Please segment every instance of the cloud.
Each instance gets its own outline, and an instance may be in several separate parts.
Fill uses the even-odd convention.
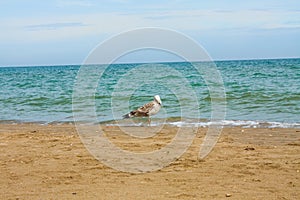
[[[216,33],[221,35],[223,30],[231,33],[246,34],[255,34],[259,31],[265,30],[269,31],[278,29],[287,30],[300,27],[300,22],[295,19],[300,19],[300,11],[260,10],[178,10],[166,12],[160,11],[136,12],[107,12],[91,14],[84,14],[60,15],[45,17],[27,17],[12,19],[0,19],[1,29],[6,31],[0,31],[0,42],[12,41],[19,42],[28,42],[43,41],[78,38],[86,38],[91,36],[104,35],[111,35],[128,30],[141,27],[159,27],[177,30],[185,33],[194,32],[204,34]],[[26,40],[22,39],[26,36]]]
[[[43,24],[33,25],[29,25],[24,27],[26,31],[27,30],[32,31],[49,30],[56,30],[65,28],[70,27],[79,27],[86,26],[86,25],[80,22],[73,22],[71,23],[57,23]]]
[[[250,10],[184,10],[172,11],[168,12],[144,13],[142,16],[145,20],[155,22],[161,26],[164,26],[168,28],[174,28],[180,30],[190,30],[207,31],[230,30],[232,31],[237,30],[241,31],[242,30],[248,31],[263,30],[277,29],[279,28],[284,29],[299,28],[300,24],[300,21],[294,19],[300,19],[300,12],[294,11],[265,10],[265,9],[254,9]]]
[[[59,7],[68,7],[72,6],[87,7],[93,6],[93,5],[90,1],[84,0],[58,0],[56,4],[58,8]]]

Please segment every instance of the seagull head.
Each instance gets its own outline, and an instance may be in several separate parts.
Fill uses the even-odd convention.
[[[155,101],[161,105],[162,105],[162,103],[159,95],[155,95],[154,98]]]

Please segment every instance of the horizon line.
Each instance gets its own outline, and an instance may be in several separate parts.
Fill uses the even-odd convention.
[[[279,57],[277,58],[240,58],[220,59],[213,59],[210,61],[158,61],[138,62],[119,62],[108,64],[103,63],[101,64],[100,63],[96,64],[89,64],[92,65],[102,65],[121,64],[119,65],[126,64],[153,64],[170,63],[174,63],[199,62],[221,62],[240,61],[245,61],[264,60],[281,60],[296,59],[300,59],[300,57]],[[27,64],[15,65],[0,65],[0,68],[21,67],[49,67],[68,66],[80,66],[84,64],[80,64],[76,63],[78,64],[37,64],[31,65]]]

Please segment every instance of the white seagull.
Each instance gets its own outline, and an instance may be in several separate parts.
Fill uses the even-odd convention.
[[[123,115],[123,119],[127,118],[138,117],[148,117],[148,122],[149,126],[151,122],[150,116],[154,115],[159,112],[160,108],[161,110],[162,103],[159,95],[155,95],[154,98],[154,100],[142,106],[137,109],[132,111],[129,113],[125,115]]]

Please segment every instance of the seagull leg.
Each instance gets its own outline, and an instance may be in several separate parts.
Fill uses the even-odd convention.
[[[148,116],[148,126],[150,126],[151,120],[150,116]]]

